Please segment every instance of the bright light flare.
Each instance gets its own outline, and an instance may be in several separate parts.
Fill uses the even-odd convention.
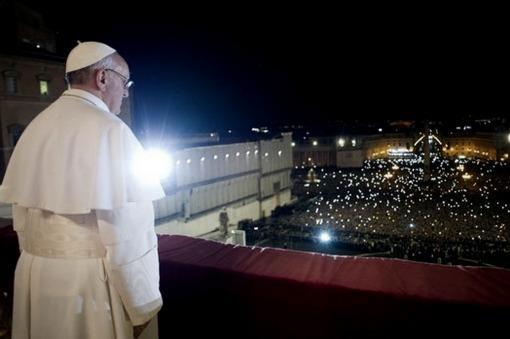
[[[319,237],[320,241],[323,242],[327,242],[331,241],[331,237],[328,232],[324,232],[326,231],[322,232],[321,233]]]
[[[142,153],[138,154],[134,161],[133,167],[133,171],[135,175],[143,180],[149,180],[155,178],[162,180],[169,176],[172,168],[172,160],[170,155],[166,152],[162,150],[158,149],[149,149]]]

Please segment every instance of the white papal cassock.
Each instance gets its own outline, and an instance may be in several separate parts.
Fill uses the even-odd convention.
[[[132,338],[132,326],[144,323],[155,316],[163,304],[159,290],[159,266],[152,200],[163,198],[164,194],[157,178],[138,177],[132,168],[144,150],[129,128],[120,119],[110,112],[104,102],[86,91],[70,89],[31,122],[21,137],[11,158],[0,191],[0,201],[13,203],[13,220],[22,251],[16,268],[13,319],[13,338]],[[144,334],[145,337],[156,334],[153,323]]]

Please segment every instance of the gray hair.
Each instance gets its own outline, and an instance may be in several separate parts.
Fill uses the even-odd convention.
[[[116,52],[112,54],[89,66],[66,74],[66,80],[69,85],[79,85],[86,84],[89,80],[96,70],[103,69],[114,68],[117,64],[113,57],[117,54]]]

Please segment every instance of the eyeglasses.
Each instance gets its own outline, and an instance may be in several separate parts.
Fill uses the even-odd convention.
[[[107,68],[105,71],[109,71],[113,72],[118,75],[122,79],[124,83],[123,85],[124,89],[129,89],[134,83],[134,82],[125,76],[118,72],[112,69]]]

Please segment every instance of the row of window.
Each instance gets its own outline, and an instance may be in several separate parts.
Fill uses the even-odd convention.
[[[19,93],[18,78],[18,73],[12,70],[8,70],[3,72],[4,79],[6,92],[9,94],[15,94]],[[49,84],[50,80],[46,77],[37,76],[36,81],[38,82],[39,94],[42,96],[49,96]]]

